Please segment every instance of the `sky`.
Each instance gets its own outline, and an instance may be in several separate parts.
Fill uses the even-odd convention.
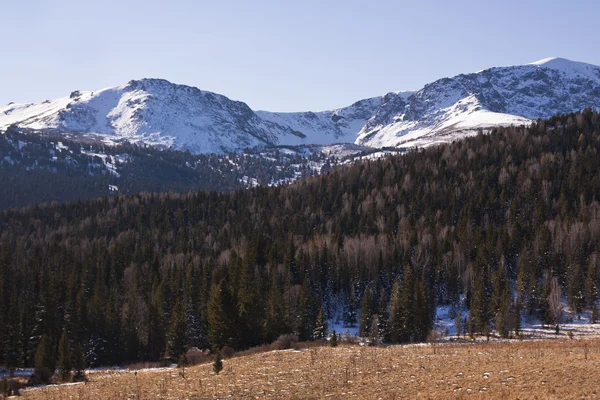
[[[74,90],[93,90],[125,84],[132,79],[162,78],[216,92],[247,103],[253,109],[276,111],[315,111],[347,106],[360,99],[382,95],[391,91],[417,89],[434,80],[496,66],[519,65],[554,56],[600,65],[600,54],[594,46],[600,35],[600,2],[596,0],[575,0],[568,3],[557,0],[450,1],[444,0],[383,0],[379,1],[335,0],[235,0],[190,1],[118,0],[87,1],[77,0],[1,0],[0,45],[0,104],[33,102],[65,96]]]

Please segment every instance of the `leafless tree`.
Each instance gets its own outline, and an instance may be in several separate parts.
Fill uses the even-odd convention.
[[[562,291],[560,286],[556,277],[552,277],[550,283],[550,293],[548,297],[548,304],[552,317],[558,328],[562,314],[562,310],[561,301]]]

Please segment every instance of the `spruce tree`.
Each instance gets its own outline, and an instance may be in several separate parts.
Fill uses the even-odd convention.
[[[334,329],[330,340],[330,346],[333,347],[337,347],[338,343],[338,338],[335,330]]]
[[[458,311],[455,320],[455,324],[456,336],[459,338],[462,332],[462,317],[460,311]]]
[[[263,302],[260,292],[260,283],[256,278],[254,272],[256,255],[254,251],[249,251],[249,254],[243,262],[240,277],[240,282],[237,297],[237,304],[238,322],[236,328],[239,332],[239,336],[244,338],[245,346],[250,347],[258,345],[263,338],[264,315]]]
[[[312,289],[309,280],[305,278],[301,290],[297,310],[296,328],[295,333],[297,334],[300,341],[305,341],[310,340],[314,331],[315,318],[314,311],[314,301],[312,293]]]
[[[361,300],[360,313],[359,336],[364,337],[368,337],[370,333],[372,316],[372,294],[371,289],[367,287],[364,292],[362,302]]]
[[[57,365],[58,371],[63,382],[69,382],[71,377],[71,372],[73,368],[71,349],[67,333],[64,328],[59,342],[58,352],[58,356]]]
[[[398,278],[397,278],[394,283],[391,294],[389,309],[389,315],[387,324],[389,331],[389,338],[391,343],[399,343],[403,337],[402,317],[404,313],[401,302],[400,282]]]
[[[50,339],[44,335],[39,342],[35,354],[34,372],[31,378],[31,382],[34,384],[46,384],[50,383],[51,379],[55,372],[54,365],[53,355],[49,348],[52,346]]]
[[[236,313],[234,300],[231,295],[226,281],[222,280],[219,284],[213,285],[209,295],[208,310],[208,328],[209,342],[214,349],[220,349],[225,346],[237,347],[235,327],[235,317]]]
[[[73,365],[75,370],[74,381],[82,381],[86,380],[85,373],[85,369],[87,366],[85,355],[83,348],[79,342],[75,349],[73,356]]]
[[[314,339],[323,339],[327,337],[328,329],[328,325],[323,308],[321,306],[319,313],[318,313],[314,331],[313,336]]]
[[[214,358],[213,367],[213,371],[218,375],[221,371],[223,369],[223,365],[222,358],[220,350],[217,350],[217,351]]]
[[[384,342],[390,340],[390,335],[388,327],[388,322],[389,316],[388,309],[388,305],[386,301],[385,293],[386,292],[382,291],[379,301],[377,315],[377,331],[376,333],[378,341]]]
[[[186,334],[187,332],[187,320],[184,314],[184,310],[182,302],[178,300],[174,308],[171,319],[171,323],[168,335],[169,352],[174,360],[178,360],[180,356],[186,352],[187,340]]]

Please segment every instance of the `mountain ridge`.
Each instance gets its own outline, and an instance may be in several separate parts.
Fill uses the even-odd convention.
[[[124,85],[95,91],[73,91],[70,96],[40,103],[10,104],[0,108],[0,131],[15,126],[24,129],[74,134],[86,139],[97,138],[107,143],[130,142],[189,151],[193,153],[220,153],[256,146],[350,143],[372,147],[424,147],[457,139],[499,126],[525,125],[536,119],[588,108],[600,108],[600,67],[557,57],[552,57],[528,64],[504,67],[493,67],[474,73],[462,74],[449,78],[442,78],[428,84],[418,91],[390,92],[382,96],[359,100],[347,107],[315,112],[276,112],[253,110],[245,103],[208,91],[155,78],[133,80]]]

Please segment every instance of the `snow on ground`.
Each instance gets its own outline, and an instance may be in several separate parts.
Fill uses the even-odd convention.
[[[559,334],[557,335],[555,329],[555,325],[544,325],[540,321],[523,314],[521,318],[521,332],[524,339],[548,339],[569,338],[571,333],[574,338],[589,337],[600,337],[600,323],[592,324],[591,317],[591,310],[584,310],[579,316],[571,310],[566,304],[566,300],[564,297],[562,301],[563,314],[559,328]],[[451,305],[441,305],[436,308],[436,315],[434,321],[434,329],[439,332],[441,337],[447,339],[456,339],[456,318],[457,312]],[[462,319],[468,317],[468,312],[464,306],[459,308]],[[493,340],[502,340],[496,338]]]
[[[358,336],[359,328],[358,324],[352,327],[347,327],[340,321],[328,320],[328,333],[330,337],[335,329],[335,331],[338,336],[342,335],[342,336],[346,335],[351,336]]]

